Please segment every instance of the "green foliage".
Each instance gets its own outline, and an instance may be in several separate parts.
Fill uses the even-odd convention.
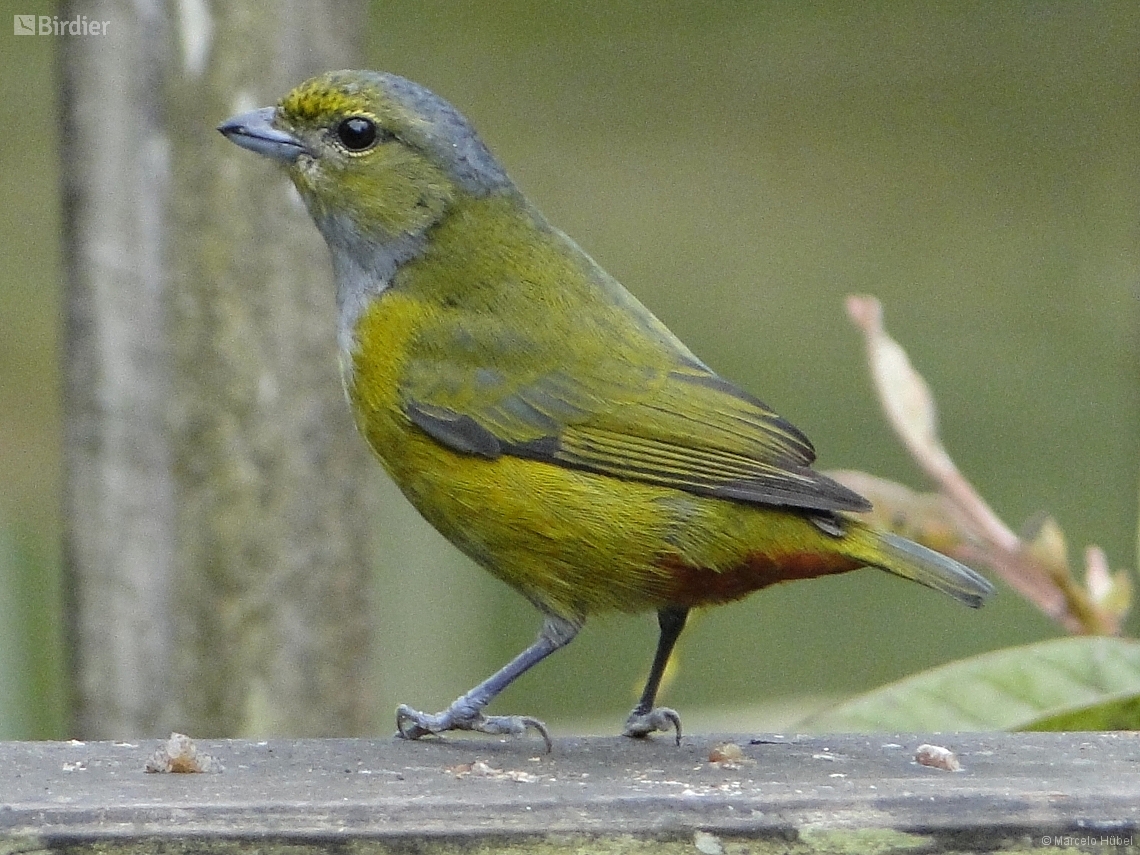
[[[1140,696],[1133,695],[1128,697],[1111,699],[1103,703],[1046,717],[1022,729],[1032,731],[1094,731],[1135,730],[1140,729]]]
[[[1140,729],[1140,641],[1103,637],[1069,637],[995,651],[929,670],[853,698],[803,721],[802,726],[811,731],[1048,730]]]

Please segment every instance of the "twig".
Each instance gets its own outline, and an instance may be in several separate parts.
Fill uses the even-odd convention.
[[[848,314],[865,336],[870,366],[878,396],[890,422],[917,463],[959,511],[969,532],[953,550],[961,560],[988,565],[1002,580],[1071,633],[1117,634],[1123,611],[1100,607],[1109,597],[1108,587],[1114,584],[1101,551],[1092,549],[1087,553],[1089,590],[1084,589],[1071,575],[1059,530],[1046,532],[1053,537],[1026,542],[1012,531],[998,516],[957,468],[939,439],[935,403],[927,384],[912,366],[903,348],[887,335],[882,320],[882,306],[876,298],[869,296],[848,296],[846,303]],[[1104,589],[1099,597],[1092,587],[1096,585]]]

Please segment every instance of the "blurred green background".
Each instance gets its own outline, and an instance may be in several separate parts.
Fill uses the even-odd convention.
[[[415,79],[449,99],[468,115],[531,199],[655,312],[711,366],[768,402],[812,437],[824,468],[856,468],[924,487],[880,415],[865,369],[861,341],[843,314],[843,296],[867,291],[883,299],[888,327],[927,378],[939,401],[944,440],[962,469],[1012,527],[1044,508],[1057,517],[1077,558],[1088,542],[1104,546],[1114,567],[1135,567],[1140,427],[1140,3],[944,3],[566,2],[557,4],[410,0],[372,4],[367,64]],[[0,107],[7,132],[0,143],[0,523],[0,738],[65,736],[60,680],[62,647],[59,574],[62,321],[58,160],[70,154],[60,129],[55,52],[67,50],[67,38],[15,37],[4,29]],[[869,570],[842,577],[778,588],[703,615],[682,637],[677,680],[664,699],[684,712],[687,730],[781,726],[815,704],[963,655],[1053,635],[1054,626],[1006,590],[978,614]],[[529,605],[461,558],[388,488],[377,589],[384,606],[377,706],[439,708],[530,641],[540,621]],[[511,687],[495,709],[539,715],[556,731],[616,731],[639,690],[657,632],[653,617],[595,619],[573,645]],[[430,663],[416,658],[417,646],[439,631],[455,634],[454,655]],[[51,4],[27,2],[16,12],[52,14]]]

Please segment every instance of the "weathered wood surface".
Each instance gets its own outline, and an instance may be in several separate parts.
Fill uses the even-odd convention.
[[[1076,849],[1135,848],[1140,830],[1140,735],[1122,734],[996,734],[785,736],[686,737],[680,749],[663,738],[640,742],[618,738],[558,739],[551,755],[542,754],[539,741],[453,738],[410,743],[398,740],[202,741],[197,745],[225,768],[208,774],[147,774],[143,767],[159,743],[0,743],[0,852],[60,849],[71,844],[111,851],[183,851],[184,841],[196,841],[197,851],[273,851],[324,851],[336,841],[358,841],[352,852],[389,851],[417,840],[415,851],[446,851],[478,840],[490,850],[601,851],[621,840],[623,852],[658,851],[766,851],[777,844],[785,851],[822,851],[855,834],[871,849],[916,847],[927,851],[996,850],[1071,843]],[[964,770],[951,772],[914,763],[915,748],[925,741],[955,750]],[[711,763],[710,750],[723,740],[740,744],[744,756],[738,763]]]

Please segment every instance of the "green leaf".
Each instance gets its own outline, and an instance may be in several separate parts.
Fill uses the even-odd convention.
[[[1133,696],[1109,701],[1105,703],[1062,713],[1042,719],[1022,729],[1036,731],[1079,731],[1102,730],[1140,730],[1140,697]]]
[[[810,731],[882,731],[1070,729],[1075,730],[1140,728],[1140,641],[1108,637],[1067,637],[996,651],[931,669],[849,700],[804,720],[800,726]]]

